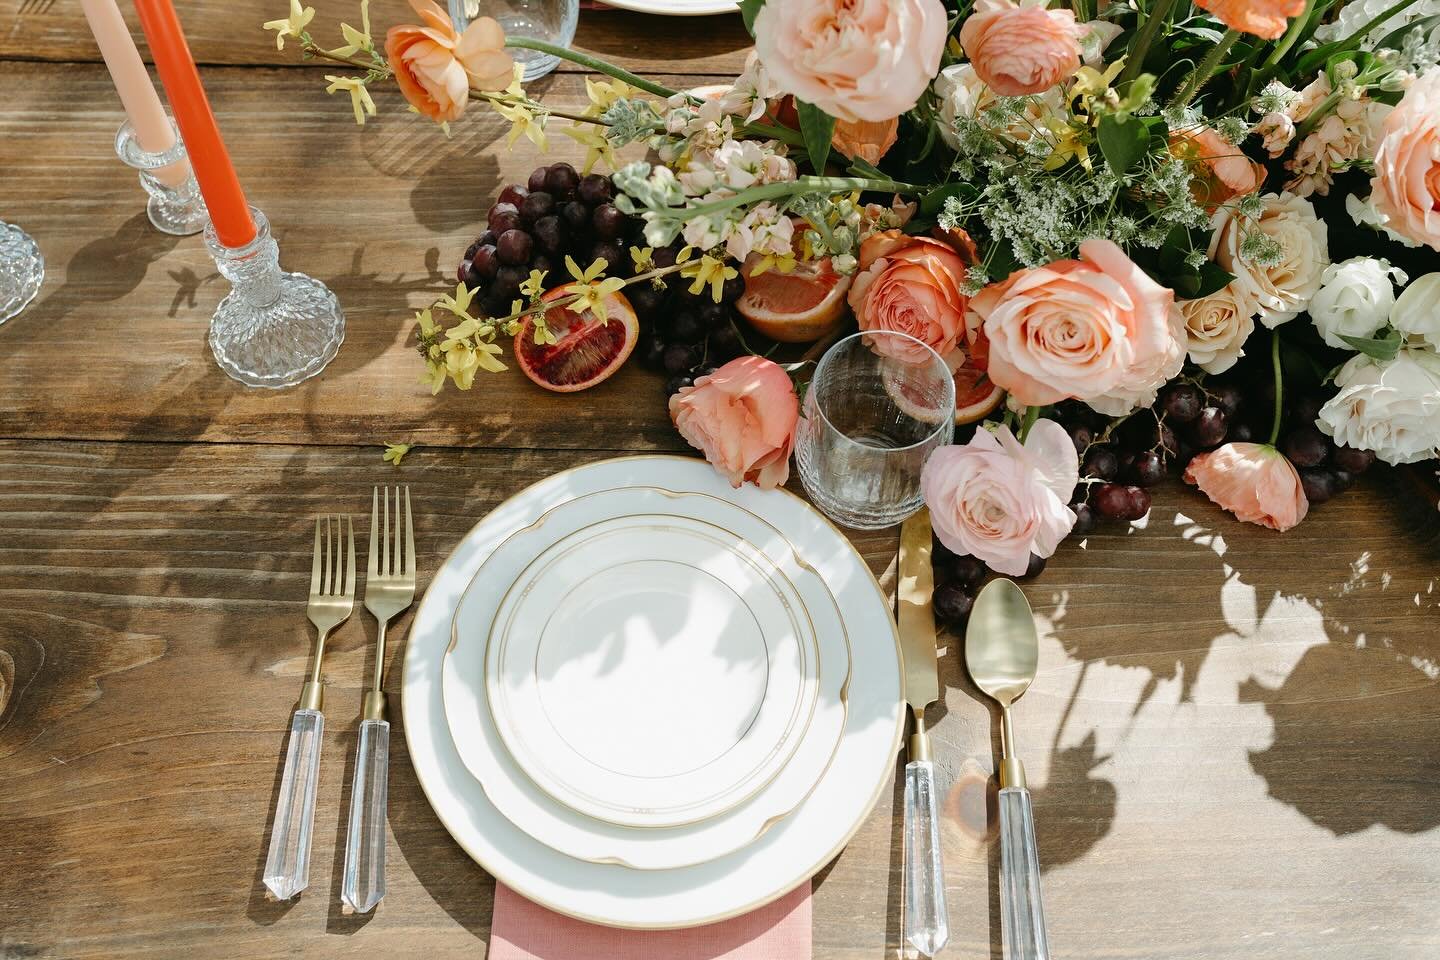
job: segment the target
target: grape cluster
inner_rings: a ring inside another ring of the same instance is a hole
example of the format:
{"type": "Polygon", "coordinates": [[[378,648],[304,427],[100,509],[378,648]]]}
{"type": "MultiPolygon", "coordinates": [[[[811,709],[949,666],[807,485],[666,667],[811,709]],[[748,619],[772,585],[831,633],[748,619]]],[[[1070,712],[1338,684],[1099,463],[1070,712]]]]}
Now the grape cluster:
{"type": "MultiPolygon", "coordinates": [[[[694,382],[695,378],[711,373],[717,366],[746,352],[737,324],[739,316],[733,305],[745,293],[744,279],[738,276],[725,281],[720,302],[715,302],[708,286],[696,295],[689,292],[690,282],[669,274],[663,286],[636,284],[625,291],[643,326],[637,352],[643,365],[667,376],[664,387],[667,397],[694,382]]],[[[655,251],[653,257],[655,267],[661,268],[674,264],[682,244],[678,242],[655,251]]]]}
{"type": "MultiPolygon", "coordinates": [[[[933,540],[932,565],[935,586],[931,601],[937,622],[956,630],[963,628],[973,607],[977,593],[990,570],[984,562],[972,556],[954,554],[937,539],[933,540]]],[[[1046,560],[1032,553],[1029,566],[1022,579],[1026,579],[1039,575],[1045,568],[1046,560]]]]}
{"type": "Polygon", "coordinates": [[[520,286],[534,269],[548,272],[547,284],[558,285],[568,277],[563,260],[569,254],[584,268],[598,258],[607,261],[606,276],[629,276],[632,263],[626,247],[634,244],[643,245],[643,222],[620,211],[614,204],[615,188],[609,178],[598,174],[580,175],[570,163],[562,162],[533,169],[526,184],[507,184],[488,211],[487,229],[468,247],[456,273],[458,281],[467,285],[490,317],[509,314],[513,300],[521,298],[520,286]]]}

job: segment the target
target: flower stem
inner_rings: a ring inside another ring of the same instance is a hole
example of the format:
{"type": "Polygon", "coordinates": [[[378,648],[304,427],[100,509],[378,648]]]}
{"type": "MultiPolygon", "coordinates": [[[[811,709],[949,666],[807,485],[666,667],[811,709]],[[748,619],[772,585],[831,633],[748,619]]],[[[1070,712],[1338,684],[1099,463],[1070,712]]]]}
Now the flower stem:
{"type": "Polygon", "coordinates": [[[516,36],[506,38],[505,47],[536,50],[580,65],[618,80],[657,96],[667,98],[675,95],[677,91],[624,70],[596,57],[536,39],[516,36]]]}
{"type": "Polygon", "coordinates": [[[1272,51],[1262,64],[1262,72],[1268,77],[1294,45],[1314,14],[1316,6],[1316,0],[1307,0],[1305,7],[1301,15],[1292,20],[1288,30],[1280,42],[1272,51]]]}
{"type": "Polygon", "coordinates": [[[710,215],[752,203],[800,194],[821,193],[838,193],[856,190],[869,190],[909,194],[919,193],[924,187],[895,181],[864,178],[805,176],[792,181],[781,181],[748,188],[730,196],[692,207],[672,208],[677,213],[683,213],[687,219],[710,215]]]}
{"type": "Polygon", "coordinates": [[[1037,405],[1032,405],[1027,407],[1022,421],[1018,438],[1023,445],[1032,427],[1038,421],[1041,411],[1041,407],[1037,405]]]}
{"type": "Polygon", "coordinates": [[[1130,84],[1142,71],[1144,60],[1153,41],[1167,20],[1177,0],[1154,0],[1151,10],[1144,18],[1118,82],[1117,86],[1130,84]]]}
{"type": "Polygon", "coordinates": [[[1172,107],[1182,107],[1188,104],[1216,71],[1224,57],[1228,53],[1240,36],[1239,32],[1233,28],[1227,30],[1222,39],[1211,48],[1201,62],[1191,73],[1184,84],[1171,102],[1172,107]]]}
{"type": "Polygon", "coordinates": [[[1275,445],[1281,428],[1283,403],[1283,384],[1279,332],[1275,329],[1272,333],[1272,343],[1271,347],[1274,387],[1275,396],[1271,430],[1267,443],[1270,447],[1275,445]]]}

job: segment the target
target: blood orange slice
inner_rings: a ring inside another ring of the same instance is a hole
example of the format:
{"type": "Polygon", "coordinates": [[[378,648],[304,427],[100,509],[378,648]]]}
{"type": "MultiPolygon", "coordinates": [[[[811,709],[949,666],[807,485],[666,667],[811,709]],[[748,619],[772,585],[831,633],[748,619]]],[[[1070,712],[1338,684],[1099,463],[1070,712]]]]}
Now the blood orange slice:
{"type": "MultiPolygon", "coordinates": [[[[603,322],[588,310],[578,314],[565,307],[554,307],[545,314],[547,325],[558,341],[553,344],[536,344],[534,336],[534,315],[527,317],[514,342],[515,359],[527,377],[540,386],[556,392],[575,392],[598,384],[612,375],[632,353],[638,337],[639,322],[627,299],[618,291],[605,298],[606,318],[603,322]]],[[[547,302],[572,295],[562,287],[548,291],[542,299],[547,302]]]]}
{"type": "Polygon", "coordinates": [[[757,275],[752,272],[761,258],[753,253],[741,267],[747,288],[736,304],[737,309],[757,331],[776,341],[791,343],[812,342],[832,332],[844,318],[846,309],[845,295],[851,285],[851,277],[835,272],[828,258],[812,262],[802,262],[788,274],[773,268],[757,275]]]}
{"type": "Polygon", "coordinates": [[[954,372],[956,403],[955,421],[957,425],[973,423],[984,418],[999,406],[1004,396],[1004,390],[990,380],[984,371],[969,365],[968,361],[954,372]]]}

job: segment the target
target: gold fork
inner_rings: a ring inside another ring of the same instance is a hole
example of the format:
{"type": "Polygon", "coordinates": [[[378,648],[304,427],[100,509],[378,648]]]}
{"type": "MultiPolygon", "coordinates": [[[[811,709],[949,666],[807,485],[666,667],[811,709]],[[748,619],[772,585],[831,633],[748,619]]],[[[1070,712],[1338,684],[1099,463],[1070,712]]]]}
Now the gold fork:
{"type": "Polygon", "coordinates": [[[385,896],[385,859],[389,724],[386,718],[386,700],[383,689],[387,624],[412,604],[417,583],[413,526],[408,486],[405,490],[404,528],[400,519],[400,488],[394,488],[394,536],[391,535],[391,490],[373,492],[370,543],[364,606],[378,621],[376,656],[372,688],[365,693],[349,818],[341,898],[345,906],[358,913],[368,913],[385,896]]]}
{"type": "Polygon", "coordinates": [[[355,592],[356,566],[353,523],[340,516],[317,518],[307,615],[317,631],[312,677],[306,682],[292,719],[284,771],[278,798],[264,876],[266,886],[277,900],[289,900],[308,886],[312,825],[324,724],[321,672],[325,643],[331,633],[351,616],[355,592]],[[342,568],[342,549],[348,554],[342,568]]]}

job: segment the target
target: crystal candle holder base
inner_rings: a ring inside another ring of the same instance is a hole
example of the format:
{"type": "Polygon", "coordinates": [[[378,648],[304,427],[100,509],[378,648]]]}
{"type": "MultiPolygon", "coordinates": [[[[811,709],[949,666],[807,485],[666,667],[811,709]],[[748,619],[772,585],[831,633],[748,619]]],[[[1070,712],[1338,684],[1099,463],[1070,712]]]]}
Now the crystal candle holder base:
{"type": "Polygon", "coordinates": [[[208,221],[208,214],[196,180],[190,168],[184,145],[177,134],[174,145],[170,150],[158,153],[149,151],[140,146],[131,123],[127,120],[118,131],[115,143],[116,152],[127,165],[139,171],[139,181],[148,195],[147,212],[150,221],[159,230],[170,235],[187,236],[201,232],[208,221]]]}
{"type": "Polygon", "coordinates": [[[221,274],[232,283],[232,290],[220,303],[211,321],[208,341],[217,364],[231,377],[251,387],[287,388],[316,375],[334,358],[344,338],[344,316],[336,297],[323,283],[305,275],[280,271],[278,247],[263,214],[252,206],[251,213],[258,229],[255,238],[240,249],[222,246],[211,223],[205,227],[205,240],[221,274]]]}
{"type": "Polygon", "coordinates": [[[44,275],[44,259],[33,239],[17,227],[0,221],[0,324],[15,316],[31,302],[41,286],[44,275]]]}

